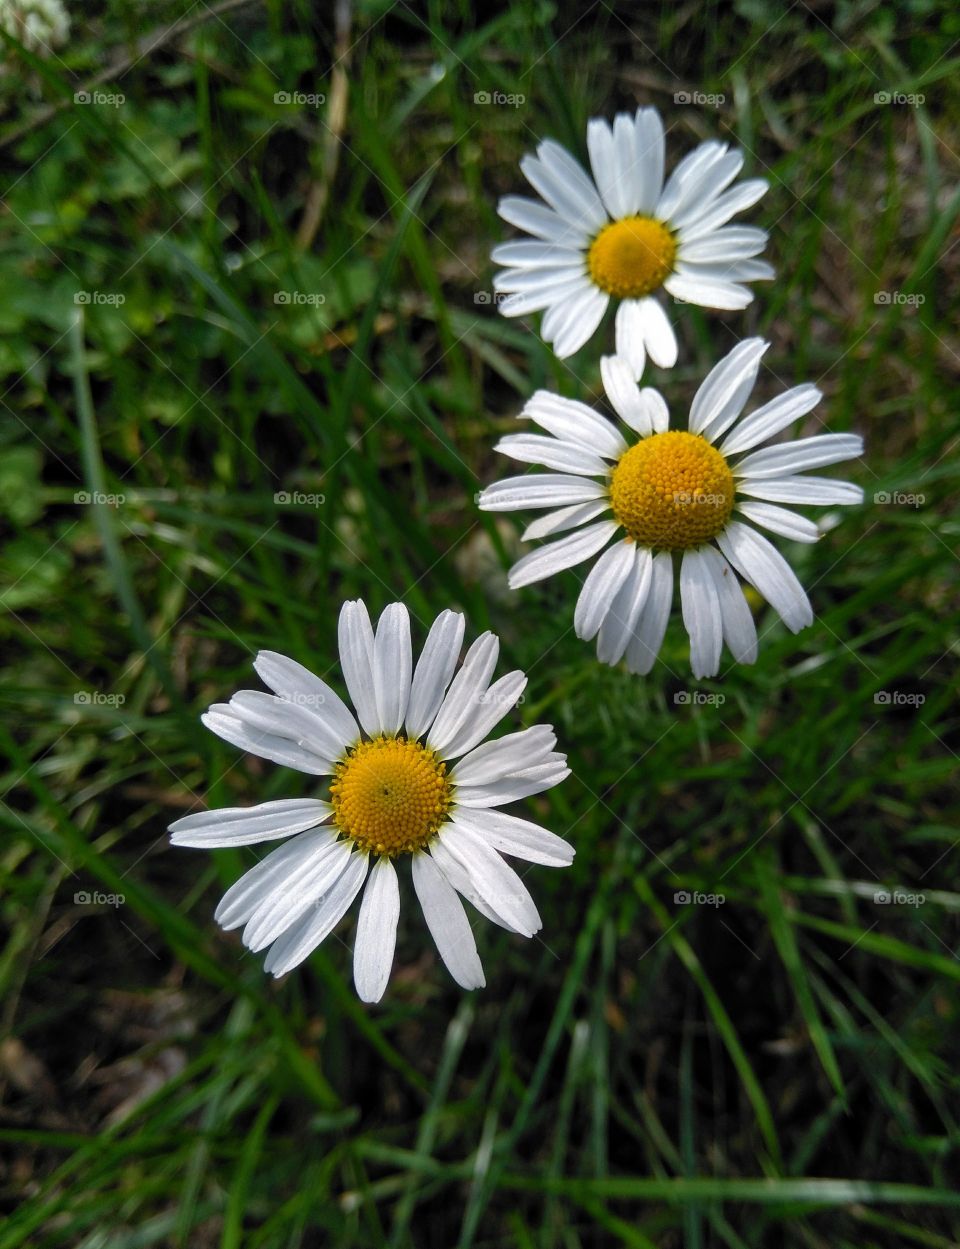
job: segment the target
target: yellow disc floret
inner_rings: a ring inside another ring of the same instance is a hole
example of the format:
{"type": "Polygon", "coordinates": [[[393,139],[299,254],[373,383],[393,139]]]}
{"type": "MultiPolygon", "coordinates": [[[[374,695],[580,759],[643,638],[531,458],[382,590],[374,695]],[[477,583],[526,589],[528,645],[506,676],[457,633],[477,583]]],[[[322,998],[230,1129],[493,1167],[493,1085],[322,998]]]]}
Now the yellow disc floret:
{"type": "Polygon", "coordinates": [[[734,478],[724,457],[701,436],[681,431],[670,431],[652,435],[629,448],[614,467],[610,483],[611,506],[617,520],[637,544],[652,549],[674,550],[700,547],[721,532],[729,520],[734,502],[734,478]]]}
{"type": "Polygon", "coordinates": [[[330,787],[334,825],[366,852],[390,857],[423,849],[439,830],[451,806],[451,783],[446,774],[446,766],[433,751],[415,741],[383,736],[357,744],[336,767],[330,787]]]}
{"type": "Polygon", "coordinates": [[[619,298],[640,298],[658,289],[673,270],[677,247],[673,233],[660,222],[647,216],[631,216],[607,225],[595,237],[588,251],[588,265],[591,278],[600,289],[619,298]]]}

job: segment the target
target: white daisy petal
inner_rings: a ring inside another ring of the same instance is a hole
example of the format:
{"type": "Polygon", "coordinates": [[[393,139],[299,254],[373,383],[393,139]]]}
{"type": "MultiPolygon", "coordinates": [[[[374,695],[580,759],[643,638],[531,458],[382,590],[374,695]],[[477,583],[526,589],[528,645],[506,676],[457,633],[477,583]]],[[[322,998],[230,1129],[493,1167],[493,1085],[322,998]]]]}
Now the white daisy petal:
{"type": "Polygon", "coordinates": [[[535,767],[528,768],[497,781],[476,785],[459,787],[457,796],[460,806],[482,808],[505,805],[544,791],[559,783],[570,774],[563,755],[559,755],[554,759],[550,759],[535,767]]]}
{"type": "Polygon", "coordinates": [[[597,639],[597,657],[600,662],[611,665],[619,663],[634,632],[648,598],[652,577],[653,556],[649,549],[637,548],[635,561],[630,574],[621,587],[600,627],[597,639]]]}
{"type": "Polygon", "coordinates": [[[719,603],[722,626],[723,639],[735,660],[740,663],[751,664],[757,660],[757,636],[756,627],[749,607],[733,570],[718,550],[710,545],[702,549],[703,563],[712,576],[719,603]]]}
{"type": "Polygon", "coordinates": [[[545,341],[552,343],[555,353],[559,359],[565,359],[580,349],[595,332],[609,304],[609,295],[596,289],[592,289],[571,299],[563,320],[557,322],[550,334],[542,327],[541,332],[545,341]]]}
{"type": "Polygon", "coordinates": [[[807,543],[817,542],[821,534],[815,523],[793,511],[767,503],[759,502],[739,502],[738,511],[746,518],[756,524],[786,538],[807,543]]]}
{"type": "Polygon", "coordinates": [[[569,178],[569,168],[558,154],[564,150],[546,140],[538,149],[538,156],[525,156],[520,163],[521,172],[542,197],[559,215],[576,227],[596,231],[605,223],[607,218],[599,197],[582,170],[572,157],[568,157],[569,164],[579,171],[579,177],[569,178]]]}
{"type": "Polygon", "coordinates": [[[312,855],[284,873],[282,881],[259,903],[248,919],[242,935],[243,944],[252,952],[258,952],[270,945],[293,926],[332,886],[341,876],[348,862],[351,851],[349,844],[342,841],[332,841],[317,848],[312,855]]]}
{"type": "Polygon", "coordinates": [[[587,526],[566,537],[541,547],[522,557],[510,570],[508,581],[511,589],[518,589],[544,579],[558,572],[572,567],[590,558],[609,542],[620,526],[613,520],[604,520],[587,526]]]}
{"type": "Polygon", "coordinates": [[[249,808],[234,807],[193,813],[177,820],[169,826],[171,844],[199,848],[211,848],[248,845],[289,836],[312,828],[321,823],[329,816],[331,808],[327,802],[311,799],[283,799],[263,803],[249,808]]]}
{"type": "Polygon", "coordinates": [[[503,918],[521,935],[531,937],[541,929],[542,922],[533,899],[517,874],[494,849],[466,828],[447,825],[438,833],[438,840],[467,873],[475,889],[487,905],[503,918]]]}
{"type": "Polygon", "coordinates": [[[700,550],[686,550],[681,558],[680,589],[682,619],[690,638],[690,659],[692,672],[697,679],[715,675],[718,669],[722,642],[722,629],[719,597],[710,571],[700,550]]]}
{"type": "Polygon", "coordinates": [[[714,202],[739,173],[743,165],[743,153],[737,149],[722,154],[718,159],[701,167],[697,176],[688,178],[679,189],[676,206],[669,213],[671,227],[681,232],[689,219],[697,220],[702,213],[704,202],[714,202]]]}
{"type": "Polygon", "coordinates": [[[625,653],[627,671],[644,676],[652,669],[662,644],[669,617],[673,591],[673,563],[671,555],[666,552],[660,552],[653,558],[649,594],[625,653]]]}
{"type": "Polygon", "coordinates": [[[757,178],[739,183],[714,199],[704,201],[697,210],[685,214],[684,227],[680,235],[685,243],[702,237],[722,226],[733,216],[751,207],[765,194],[769,185],[765,179],[757,178]]]}
{"type": "Polygon", "coordinates": [[[704,186],[712,170],[722,161],[727,151],[727,144],[712,140],[700,144],[691,152],[682,158],[667,181],[656,206],[655,215],[660,220],[671,220],[673,213],[679,210],[688,199],[695,197],[699,189],[704,186]]]}
{"type": "Polygon", "coordinates": [[[691,407],[688,429],[691,433],[702,434],[712,442],[714,436],[706,431],[718,430],[722,433],[741,411],[755,383],[760,361],[769,344],[760,338],[751,338],[741,342],[711,370],[695,394],[691,407]]]}
{"type": "Polygon", "coordinates": [[[321,717],[344,749],[355,743],[361,733],[356,720],[346,705],[329,685],[296,661],[272,651],[259,651],[253,666],[259,676],[278,696],[291,702],[302,702],[321,717]]]}
{"type": "Polygon", "coordinates": [[[665,150],[663,126],[659,113],[654,107],[638,109],[635,118],[635,140],[638,178],[640,193],[635,212],[646,215],[653,214],[663,189],[665,150]]]}
{"type": "Polygon", "coordinates": [[[863,441],[857,434],[823,434],[752,452],[736,466],[737,475],[751,480],[766,479],[792,475],[810,469],[822,467],[861,456],[863,452],[863,441]]]}
{"type": "Polygon", "coordinates": [[[311,775],[326,775],[332,771],[332,761],[323,757],[291,740],[255,729],[233,712],[230,704],[215,704],[199,718],[210,731],[239,748],[256,756],[311,775]]]}
{"type": "Polygon", "coordinates": [[[576,443],[591,452],[609,459],[617,459],[626,449],[626,443],[614,424],[585,404],[540,389],[535,393],[522,410],[521,416],[532,420],[541,427],[563,441],[576,443]]]}
{"type": "Polygon", "coordinates": [[[740,522],[731,521],[717,539],[718,544],[729,561],[745,579],[767,600],[791,631],[796,632],[813,622],[813,612],[804,590],[787,562],[771,543],[754,530],[740,522]]]}
{"type": "Polygon", "coordinates": [[[645,333],[645,323],[641,308],[641,301],[633,299],[624,299],[617,309],[615,320],[615,334],[616,354],[627,362],[635,380],[639,380],[642,375],[646,358],[645,333]]]}
{"type": "Polygon", "coordinates": [[[593,502],[559,509],[537,519],[527,526],[522,535],[522,541],[527,542],[554,535],[585,524],[609,509],[609,501],[603,498],[593,502]]]}
{"type": "Polygon", "coordinates": [[[604,204],[611,217],[616,219],[627,215],[629,210],[624,207],[626,197],[616,166],[613,134],[607,120],[595,117],[587,123],[587,145],[593,177],[604,204]]]}
{"type": "Polygon", "coordinates": [[[649,297],[638,301],[640,319],[646,351],[652,361],[661,368],[671,368],[675,365],[678,354],[678,345],[674,331],[665,311],[657,299],[649,297]]]}
{"type": "Polygon", "coordinates": [[[446,759],[455,759],[473,749],[517,703],[527,684],[527,677],[521,671],[513,671],[500,678],[487,689],[478,693],[474,698],[465,722],[461,724],[457,731],[433,746],[446,759]]]}
{"type": "Polygon", "coordinates": [[[641,400],[647,408],[649,419],[655,433],[662,433],[667,432],[669,425],[669,411],[665,400],[661,394],[653,388],[642,388],[640,393],[641,400]]]}
{"type": "Polygon", "coordinates": [[[543,241],[521,240],[498,245],[491,251],[491,259],[495,264],[502,265],[535,268],[549,267],[556,268],[583,268],[583,255],[581,251],[572,247],[563,248],[543,241]]]}
{"type": "Polygon", "coordinates": [[[296,872],[319,853],[335,844],[336,832],[326,827],[299,834],[265,856],[258,864],[248,871],[225,893],[214,914],[215,922],[228,931],[245,924],[257,908],[279,887],[289,874],[296,872]]]}
{"type": "Polygon", "coordinates": [[[406,731],[409,738],[418,739],[429,729],[439,709],[456,667],[465,631],[465,619],[463,614],[447,610],[438,616],[431,628],[413,676],[406,717],[406,731]]]}
{"type": "Polygon", "coordinates": [[[271,947],[264,963],[264,970],[278,978],[302,963],[332,931],[346,912],[362,886],[368,870],[368,858],[366,854],[354,852],[348,860],[340,876],[311,910],[287,929],[271,947]]]}
{"type": "Polygon", "coordinates": [[[329,729],[326,722],[309,707],[285,700],[262,691],[249,691],[243,690],[233,695],[228,705],[230,714],[241,720],[251,731],[260,732],[293,742],[327,761],[335,760],[343,751],[344,745],[340,736],[329,729]]]}
{"type": "Polygon", "coordinates": [[[666,279],[663,287],[673,297],[686,303],[719,310],[743,310],[753,301],[754,296],[752,291],[733,282],[726,282],[690,276],[678,271],[666,279]]]}
{"type": "MultiPolygon", "coordinates": [[[[493,290],[499,294],[507,294],[543,296],[543,302],[537,306],[550,306],[559,302],[563,303],[573,295],[592,292],[594,288],[582,271],[582,264],[578,266],[560,265],[535,269],[513,267],[497,272],[493,278],[493,290]]],[[[501,306],[509,302],[503,299],[501,306]]]]}
{"type": "Polygon", "coordinates": [[[465,899],[485,918],[510,932],[518,931],[512,924],[490,907],[477,890],[469,874],[463,866],[439,840],[434,840],[430,852],[433,860],[445,879],[460,896],[465,899]]]}
{"type": "Polygon", "coordinates": [[[863,491],[859,486],[826,478],[799,476],[792,476],[766,480],[750,480],[738,482],[736,492],[772,502],[828,506],[838,504],[856,505],[863,502],[863,491]]]}
{"type": "Polygon", "coordinates": [[[602,483],[571,475],[553,474],[529,474],[524,476],[505,479],[484,489],[477,500],[481,510],[497,512],[543,508],[553,508],[585,503],[606,497],[606,491],[602,483]]]}
{"type": "Polygon", "coordinates": [[[499,654],[499,640],[494,634],[488,632],[479,636],[468,649],[461,667],[451,684],[427,737],[427,744],[442,756],[445,743],[452,741],[471,717],[475,708],[477,696],[487,691],[499,654]]]}
{"type": "MultiPolygon", "coordinates": [[[[567,276],[562,276],[553,282],[530,283],[530,289],[508,295],[497,303],[498,311],[503,315],[509,317],[521,316],[547,308],[556,303],[570,299],[593,289],[588,279],[582,275],[564,271],[567,276]]],[[[519,285],[519,279],[510,278],[510,285],[519,285]]],[[[499,290],[497,279],[494,278],[494,289],[499,290]]]]}
{"type": "Polygon", "coordinates": [[[587,244],[590,236],[587,228],[576,226],[545,205],[528,197],[508,196],[501,199],[497,210],[502,219],[536,237],[564,247],[581,248],[587,244]]]}
{"type": "Polygon", "coordinates": [[[377,626],[374,648],[374,681],[378,720],[382,731],[391,734],[396,733],[403,724],[410,692],[412,661],[409,615],[405,606],[400,602],[389,605],[383,612],[377,626]]]}
{"type": "Polygon", "coordinates": [[[615,117],[613,128],[613,158],[615,174],[620,191],[619,197],[621,206],[620,211],[610,213],[616,217],[634,216],[637,212],[642,190],[636,142],[634,119],[628,114],[622,113],[615,117]]]}
{"type": "Polygon", "coordinates": [[[375,736],[381,729],[376,700],[373,671],[374,663],[374,636],[366,606],[362,601],[357,600],[343,604],[338,623],[338,638],[342,672],[361,726],[368,735],[375,736]]]}
{"type": "Polygon", "coordinates": [[[755,227],[741,226],[726,226],[691,242],[681,242],[677,252],[678,259],[695,263],[721,263],[754,257],[764,250],[769,237],[764,230],[755,227]]]}
{"type": "Polygon", "coordinates": [[[553,751],[556,744],[556,736],[549,725],[537,725],[495,740],[483,742],[461,758],[450,774],[453,784],[483,784],[511,774],[519,768],[538,766],[553,751]]]}
{"type": "Polygon", "coordinates": [[[496,851],[545,866],[568,866],[576,855],[573,846],[558,836],[528,821],[494,810],[488,810],[481,814],[475,811],[462,810],[453,816],[452,822],[455,828],[465,828],[496,851]]]}
{"type": "Polygon", "coordinates": [[[605,551],[597,560],[584,582],[577,600],[574,617],[574,627],[578,637],[584,640],[591,640],[598,632],[624,582],[630,577],[635,565],[637,549],[633,542],[621,540],[605,551]]]}
{"type": "Polygon", "coordinates": [[[605,392],[610,403],[622,420],[629,426],[644,437],[652,432],[648,409],[640,397],[640,390],[635,380],[632,368],[622,356],[603,356],[600,361],[601,375],[605,392]]]}
{"type": "Polygon", "coordinates": [[[465,989],[483,988],[486,982],[469,921],[458,896],[428,853],[414,855],[412,867],[413,884],[428,928],[434,940],[441,958],[455,982],[465,989]]]}
{"type": "Polygon", "coordinates": [[[718,449],[727,457],[747,451],[774,436],[816,407],[823,395],[815,385],[805,384],[791,389],[756,410],[738,422],[718,449]]]}
{"type": "Polygon", "coordinates": [[[365,888],[359,914],[355,939],[353,969],[355,986],[360,1000],[372,1003],[380,1000],[386,988],[393,962],[400,908],[400,898],[397,874],[389,858],[381,857],[373,867],[365,888]]]}

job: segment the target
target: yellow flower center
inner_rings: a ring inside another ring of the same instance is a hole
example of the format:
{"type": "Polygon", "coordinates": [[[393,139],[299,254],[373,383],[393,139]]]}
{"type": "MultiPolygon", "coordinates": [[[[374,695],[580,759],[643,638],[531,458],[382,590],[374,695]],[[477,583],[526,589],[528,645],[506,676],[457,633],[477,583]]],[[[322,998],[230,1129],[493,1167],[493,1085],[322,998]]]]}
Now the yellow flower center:
{"type": "Polygon", "coordinates": [[[647,216],[633,216],[608,224],[595,237],[588,251],[588,265],[591,278],[600,289],[619,298],[640,298],[658,289],[673,270],[677,247],[674,235],[660,222],[647,216]]]}
{"type": "Polygon", "coordinates": [[[451,806],[452,789],[445,765],[434,752],[415,741],[381,736],[353,747],[342,762],[337,764],[330,787],[334,825],[366,852],[391,857],[424,849],[440,828],[451,806]]]}
{"type": "Polygon", "coordinates": [[[669,431],[652,435],[629,448],[614,467],[610,483],[610,500],[615,517],[637,544],[652,549],[676,550],[700,547],[721,532],[729,520],[734,502],[734,478],[724,457],[701,436],[681,431],[669,431]]]}

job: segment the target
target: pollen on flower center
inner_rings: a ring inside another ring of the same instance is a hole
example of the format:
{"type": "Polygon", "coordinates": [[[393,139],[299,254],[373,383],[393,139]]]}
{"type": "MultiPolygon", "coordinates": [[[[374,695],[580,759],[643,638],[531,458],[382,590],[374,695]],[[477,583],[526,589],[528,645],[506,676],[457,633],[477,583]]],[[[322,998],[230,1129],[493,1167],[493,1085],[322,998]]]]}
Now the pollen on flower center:
{"type": "Polygon", "coordinates": [[[610,500],[615,517],[637,544],[652,549],[674,550],[700,547],[721,532],[729,520],[734,502],[734,478],[725,458],[701,436],[682,431],[669,431],[652,435],[629,448],[614,467],[610,482],[610,500]]]}
{"type": "Polygon", "coordinates": [[[600,231],[591,243],[588,254],[588,265],[591,278],[600,289],[619,298],[640,298],[658,289],[673,270],[677,247],[674,235],[660,222],[647,216],[631,216],[609,224],[600,231]]]}
{"type": "Polygon", "coordinates": [[[442,825],[452,803],[452,789],[445,765],[431,749],[402,737],[390,738],[382,736],[356,745],[336,767],[330,787],[334,825],[366,852],[391,857],[424,849],[442,825]]]}

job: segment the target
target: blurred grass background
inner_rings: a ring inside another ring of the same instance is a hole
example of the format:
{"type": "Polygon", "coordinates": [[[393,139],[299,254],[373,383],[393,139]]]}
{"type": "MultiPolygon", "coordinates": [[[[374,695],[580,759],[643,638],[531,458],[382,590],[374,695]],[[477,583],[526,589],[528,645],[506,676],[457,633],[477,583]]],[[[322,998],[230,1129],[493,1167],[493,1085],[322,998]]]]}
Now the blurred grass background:
{"type": "Polygon", "coordinates": [[[0,144],[7,172],[0,224],[3,761],[0,1249],[390,1247],[920,1246],[943,1249],[960,1241],[958,1166],[957,533],[960,16],[946,3],[512,3],[152,3],[71,4],[72,37],[53,55],[5,41],[0,144]],[[504,586],[520,527],[479,514],[474,494],[509,468],[490,448],[538,385],[599,403],[599,341],[563,365],[527,323],[500,319],[489,299],[497,196],[524,190],[517,159],[548,134],[583,156],[586,119],[643,103],[662,108],[671,159],[707,136],[738,142],[772,189],[748,220],[768,228],[778,277],[742,316],[675,307],[682,363],[661,381],[677,420],[707,367],[748,332],[773,339],[754,401],[813,380],[827,396],[809,425],[863,433],[865,507],[845,510],[814,549],[780,542],[812,594],[816,625],[793,638],[760,603],[761,660],[695,687],[678,619],[648,680],[600,667],[571,631],[577,572],[514,596],[504,586]],[[199,711],[256,681],[249,662],[262,645],[330,670],[340,601],[359,595],[375,610],[402,596],[420,629],[449,605],[502,635],[505,664],[531,675],[521,720],[554,722],[575,774],[526,812],[577,844],[574,868],[530,877],[546,926],[532,943],[480,924],[487,991],[462,995],[438,964],[407,881],[394,979],[379,1008],[359,1005],[350,984],[351,925],[279,985],[212,921],[216,899],[256,855],[171,851],[165,825],[197,804],[242,804],[309,792],[309,779],[242,756],[201,729],[199,711]],[[679,891],[724,895],[723,905],[682,905],[679,891]]]}

